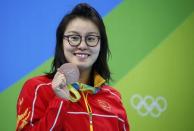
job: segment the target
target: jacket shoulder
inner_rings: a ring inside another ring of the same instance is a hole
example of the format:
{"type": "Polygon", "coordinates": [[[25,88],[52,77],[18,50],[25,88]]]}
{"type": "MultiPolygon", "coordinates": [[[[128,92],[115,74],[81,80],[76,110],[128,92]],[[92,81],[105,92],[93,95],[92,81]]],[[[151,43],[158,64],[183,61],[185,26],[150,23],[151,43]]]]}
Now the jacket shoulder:
{"type": "Polygon", "coordinates": [[[43,76],[39,76],[33,77],[25,81],[27,82],[24,83],[24,87],[27,83],[27,85],[31,84],[29,85],[33,84],[31,85],[43,84],[50,83],[52,80],[47,77],[46,75],[41,75],[43,76]]]}
{"type": "Polygon", "coordinates": [[[121,95],[119,91],[113,87],[109,85],[104,85],[103,87],[102,85],[102,90],[108,92],[115,97],[120,100],[121,100],[121,95]]]}
{"type": "Polygon", "coordinates": [[[39,76],[33,77],[25,81],[25,83],[24,83],[21,91],[20,94],[30,94],[36,90],[36,88],[40,87],[41,86],[47,86],[51,85],[51,79],[50,79],[45,75],[41,75],[43,76],[39,76]]]}
{"type": "Polygon", "coordinates": [[[28,80],[27,79],[25,83],[30,83],[28,82],[37,83],[48,83],[52,81],[53,80],[49,79],[47,75],[40,75],[42,76],[38,76],[30,78],[28,80]]]}

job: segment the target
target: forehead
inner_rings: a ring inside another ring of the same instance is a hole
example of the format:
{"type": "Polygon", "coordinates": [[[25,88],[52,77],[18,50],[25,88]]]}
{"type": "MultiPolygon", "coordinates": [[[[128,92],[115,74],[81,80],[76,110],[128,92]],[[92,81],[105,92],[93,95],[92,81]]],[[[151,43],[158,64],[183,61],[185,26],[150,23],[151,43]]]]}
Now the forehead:
{"type": "Polygon", "coordinates": [[[72,32],[77,32],[81,34],[86,34],[90,32],[100,33],[99,32],[99,31],[96,25],[95,24],[95,23],[88,19],[82,18],[76,18],[72,20],[71,20],[67,26],[65,32],[65,33],[72,32]]]}

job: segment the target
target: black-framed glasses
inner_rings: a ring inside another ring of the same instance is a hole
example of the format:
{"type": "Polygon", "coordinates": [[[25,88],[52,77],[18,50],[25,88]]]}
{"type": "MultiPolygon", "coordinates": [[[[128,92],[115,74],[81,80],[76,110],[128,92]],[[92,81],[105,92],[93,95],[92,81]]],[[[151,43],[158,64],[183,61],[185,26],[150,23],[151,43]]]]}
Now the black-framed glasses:
{"type": "MultiPolygon", "coordinates": [[[[80,45],[82,40],[82,36],[77,34],[73,35],[64,35],[64,39],[67,39],[69,44],[72,46],[79,46],[80,45]]],[[[94,35],[86,35],[84,39],[87,46],[93,47],[97,46],[98,42],[99,44],[100,36],[94,35]]]]}

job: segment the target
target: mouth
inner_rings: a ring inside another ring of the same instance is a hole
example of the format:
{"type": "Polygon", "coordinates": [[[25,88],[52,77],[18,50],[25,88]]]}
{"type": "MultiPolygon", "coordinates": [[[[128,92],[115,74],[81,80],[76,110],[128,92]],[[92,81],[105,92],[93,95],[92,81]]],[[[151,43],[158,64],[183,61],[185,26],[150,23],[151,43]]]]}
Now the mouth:
{"type": "Polygon", "coordinates": [[[91,54],[85,53],[73,53],[74,55],[80,59],[87,59],[90,55],[91,54]]]}

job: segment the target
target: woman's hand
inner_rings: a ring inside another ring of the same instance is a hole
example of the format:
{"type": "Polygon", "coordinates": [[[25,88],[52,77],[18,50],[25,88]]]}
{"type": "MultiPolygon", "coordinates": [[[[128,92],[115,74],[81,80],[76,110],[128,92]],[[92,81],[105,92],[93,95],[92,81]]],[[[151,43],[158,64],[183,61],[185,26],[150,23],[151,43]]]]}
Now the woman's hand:
{"type": "Polygon", "coordinates": [[[66,86],[67,86],[66,83],[66,79],[64,75],[65,74],[63,74],[59,72],[57,72],[54,77],[52,81],[52,87],[56,95],[62,98],[67,99],[69,100],[70,96],[69,90],[68,90],[66,86]]]}

